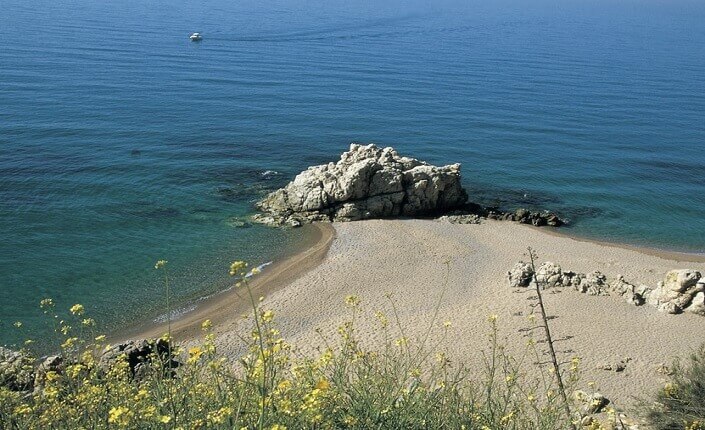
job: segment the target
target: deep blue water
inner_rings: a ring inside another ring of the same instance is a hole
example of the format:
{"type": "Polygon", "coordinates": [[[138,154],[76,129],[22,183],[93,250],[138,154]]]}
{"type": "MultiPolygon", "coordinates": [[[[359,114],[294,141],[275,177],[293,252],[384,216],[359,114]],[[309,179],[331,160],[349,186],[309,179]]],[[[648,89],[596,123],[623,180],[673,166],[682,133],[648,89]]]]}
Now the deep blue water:
{"type": "Polygon", "coordinates": [[[226,264],[237,257],[259,263],[275,258],[300,239],[297,232],[233,227],[231,218],[251,213],[253,201],[309,165],[335,159],[351,141],[374,142],[435,163],[463,162],[464,180],[473,200],[507,207],[532,206],[554,210],[571,219],[570,233],[593,238],[705,253],[705,5],[699,1],[414,2],[398,1],[186,1],[0,0],[0,130],[0,342],[14,342],[24,335],[10,326],[21,319],[29,333],[40,329],[36,305],[42,297],[54,297],[62,308],[80,301],[110,327],[157,314],[163,309],[162,288],[152,266],[157,259],[168,259],[180,304],[227,286],[226,264]],[[194,30],[205,34],[202,43],[191,43],[186,36],[194,30]]]}

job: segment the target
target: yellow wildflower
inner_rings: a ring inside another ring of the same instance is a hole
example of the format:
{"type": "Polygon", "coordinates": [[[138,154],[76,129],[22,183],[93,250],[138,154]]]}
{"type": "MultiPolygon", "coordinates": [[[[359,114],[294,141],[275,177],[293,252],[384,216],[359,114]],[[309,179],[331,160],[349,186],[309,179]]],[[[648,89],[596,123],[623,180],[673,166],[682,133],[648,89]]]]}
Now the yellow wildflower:
{"type": "Polygon", "coordinates": [[[273,320],[274,316],[274,312],[270,310],[266,310],[268,311],[263,312],[261,317],[264,322],[270,322],[273,320]]]}
{"type": "Polygon", "coordinates": [[[445,321],[443,324],[444,327],[446,328],[450,328],[452,324],[450,321],[445,321]]]}
{"type": "Polygon", "coordinates": [[[379,311],[375,312],[375,314],[376,317],[380,322],[382,326],[382,328],[386,328],[388,326],[389,322],[385,314],[379,311]]]}
{"type": "Polygon", "coordinates": [[[40,301],[40,308],[45,309],[50,308],[54,306],[54,304],[53,300],[49,298],[45,298],[40,301]]]}
{"type": "Polygon", "coordinates": [[[360,300],[357,296],[353,295],[348,295],[345,299],[345,303],[349,306],[353,307],[357,307],[359,305],[360,301],[360,300]]]}
{"type": "Polygon", "coordinates": [[[167,260],[161,260],[157,261],[154,267],[156,269],[161,269],[165,267],[168,262],[167,260]]]}
{"type": "Polygon", "coordinates": [[[82,315],[84,312],[84,306],[80,304],[74,304],[70,309],[71,314],[76,315],[82,315]]]}
{"type": "Polygon", "coordinates": [[[110,409],[108,419],[109,423],[121,424],[125,425],[129,422],[129,418],[128,413],[130,412],[129,409],[123,406],[117,406],[119,407],[114,407],[110,409]]]}
{"type": "Polygon", "coordinates": [[[21,328],[23,324],[21,323],[23,322],[18,321],[13,324],[16,328],[21,328]]]}
{"type": "Polygon", "coordinates": [[[261,273],[261,269],[257,267],[255,267],[249,272],[253,275],[257,275],[261,273]]]}
{"type": "Polygon", "coordinates": [[[498,317],[499,316],[495,314],[492,314],[488,317],[488,321],[491,323],[493,323],[497,321],[498,317]]]}
{"type": "Polygon", "coordinates": [[[330,383],[325,379],[321,379],[317,382],[316,386],[316,390],[317,389],[321,391],[324,391],[330,388],[330,383]]]}
{"type": "Polygon", "coordinates": [[[500,419],[500,423],[503,424],[505,424],[509,422],[513,419],[515,412],[513,411],[505,415],[500,419]]]}
{"type": "Polygon", "coordinates": [[[212,323],[210,319],[207,319],[201,324],[201,328],[203,331],[207,331],[211,329],[212,327],[212,323]]]}
{"type": "Polygon", "coordinates": [[[188,353],[189,353],[189,357],[188,362],[192,364],[198,361],[202,355],[203,351],[200,347],[196,346],[196,347],[189,348],[188,353]]]}
{"type": "Polygon", "coordinates": [[[164,415],[160,417],[160,422],[164,424],[167,424],[172,421],[171,420],[172,418],[170,416],[164,415]]]}
{"type": "Polygon", "coordinates": [[[236,261],[232,263],[231,262],[229,273],[231,276],[242,275],[244,270],[247,266],[247,263],[243,261],[236,261]]]}

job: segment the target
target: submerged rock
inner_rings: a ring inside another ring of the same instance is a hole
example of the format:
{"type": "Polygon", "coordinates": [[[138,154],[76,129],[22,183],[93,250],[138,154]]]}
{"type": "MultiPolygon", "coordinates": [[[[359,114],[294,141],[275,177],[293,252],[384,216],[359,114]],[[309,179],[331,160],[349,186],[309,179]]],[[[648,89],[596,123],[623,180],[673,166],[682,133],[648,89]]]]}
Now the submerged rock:
{"type": "Polygon", "coordinates": [[[425,216],[440,213],[460,207],[467,201],[467,195],[460,182],[460,163],[438,167],[416,159],[399,156],[393,148],[379,148],[373,144],[365,146],[352,144],[349,151],[343,153],[339,161],[312,167],[301,173],[285,187],[269,194],[256,205],[267,214],[254,220],[273,225],[284,225],[325,220],[343,221],[404,216],[425,216]]]}

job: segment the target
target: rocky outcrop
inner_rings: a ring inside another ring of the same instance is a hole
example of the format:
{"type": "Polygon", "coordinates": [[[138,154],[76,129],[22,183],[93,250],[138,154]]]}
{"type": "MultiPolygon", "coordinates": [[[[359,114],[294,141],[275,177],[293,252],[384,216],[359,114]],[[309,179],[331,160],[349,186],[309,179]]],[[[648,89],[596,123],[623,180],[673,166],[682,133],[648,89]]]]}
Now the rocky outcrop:
{"type": "Polygon", "coordinates": [[[630,283],[626,282],[623,276],[619,275],[616,280],[609,284],[612,291],[619,295],[628,303],[638,306],[645,304],[647,299],[652,292],[651,288],[645,285],[641,285],[638,287],[630,283]]]}
{"type": "Polygon", "coordinates": [[[540,264],[536,272],[533,271],[530,264],[523,262],[517,262],[507,274],[509,286],[513,288],[520,287],[528,287],[535,277],[542,289],[557,287],[571,287],[580,292],[590,295],[609,295],[606,277],[597,271],[586,274],[569,271],[563,271],[560,266],[552,262],[545,262],[540,264]]]}
{"type": "Polygon", "coordinates": [[[151,340],[144,339],[142,340],[131,340],[121,344],[113,346],[102,354],[98,363],[99,368],[106,371],[116,364],[117,361],[122,359],[127,362],[132,377],[137,380],[141,379],[155,361],[163,365],[165,371],[173,373],[173,369],[178,368],[181,364],[174,356],[171,350],[169,342],[163,339],[151,340]]]}
{"type": "MultiPolygon", "coordinates": [[[[68,365],[77,363],[68,360],[59,355],[52,355],[38,360],[26,353],[0,347],[0,387],[4,387],[10,390],[31,394],[42,393],[49,372],[61,374],[68,365]]],[[[98,367],[100,371],[107,372],[117,364],[119,360],[123,360],[127,363],[130,374],[134,380],[140,380],[155,362],[174,377],[174,369],[178,368],[181,364],[173,353],[169,357],[170,349],[169,343],[161,338],[157,340],[132,340],[112,347],[103,353],[98,359],[98,367]]]]}
{"type": "Polygon", "coordinates": [[[576,390],[573,394],[573,398],[579,406],[579,411],[582,417],[587,415],[600,413],[611,401],[601,394],[597,392],[589,394],[581,390],[576,390]]]}
{"type": "Polygon", "coordinates": [[[319,221],[349,221],[378,218],[441,216],[438,220],[456,224],[478,224],[483,219],[508,220],[538,226],[561,226],[565,222],[552,212],[533,212],[522,208],[510,213],[499,209],[466,202],[468,197],[460,182],[460,164],[437,167],[416,159],[400,156],[392,147],[380,148],[373,144],[365,145],[351,144],[349,151],[343,153],[339,161],[308,168],[283,188],[270,193],[255,205],[263,212],[251,217],[256,222],[272,226],[284,226],[297,227],[307,223],[319,221]]]}
{"type": "Polygon", "coordinates": [[[533,212],[523,208],[518,209],[513,212],[506,212],[494,207],[484,207],[472,202],[466,204],[460,209],[453,211],[437,219],[440,221],[446,221],[455,224],[479,224],[482,219],[488,219],[504,221],[510,221],[537,226],[561,227],[566,222],[560,218],[556,214],[547,211],[537,212],[533,212]]]}
{"type": "Polygon", "coordinates": [[[513,267],[507,274],[508,283],[511,288],[525,287],[529,286],[533,278],[534,272],[531,265],[529,263],[521,262],[517,262],[513,267]]]}
{"type": "Polygon", "coordinates": [[[524,208],[520,208],[513,212],[505,212],[495,208],[487,208],[486,211],[485,217],[489,219],[513,221],[524,224],[530,224],[536,226],[547,226],[558,227],[564,225],[565,221],[560,218],[554,213],[546,211],[539,212],[535,211],[530,211],[524,208]]]}
{"type": "Polygon", "coordinates": [[[35,361],[32,357],[25,353],[8,349],[0,346],[0,386],[5,387],[12,391],[32,391],[34,380],[34,365],[35,361]]]}
{"type": "Polygon", "coordinates": [[[675,270],[668,272],[663,282],[660,282],[657,287],[649,296],[649,303],[656,307],[661,311],[673,314],[677,314],[682,312],[691,305],[696,295],[705,291],[705,283],[703,283],[701,273],[693,270],[686,269],[684,270],[675,270]]]}
{"type": "Polygon", "coordinates": [[[508,285],[512,288],[528,287],[535,278],[538,282],[541,288],[570,287],[582,293],[590,295],[607,295],[614,294],[621,297],[628,303],[638,306],[647,303],[666,313],[677,314],[686,311],[705,317],[705,281],[700,272],[688,269],[678,270],[673,270],[667,273],[663,282],[659,282],[658,286],[654,288],[644,285],[637,286],[626,281],[622,275],[618,275],[613,281],[609,282],[606,276],[597,271],[586,274],[562,270],[560,266],[552,262],[543,262],[534,273],[530,264],[523,262],[517,262],[507,274],[508,285]]]}
{"type": "Polygon", "coordinates": [[[379,148],[373,144],[365,146],[352,144],[349,151],[343,153],[338,162],[312,167],[296,176],[294,180],[283,188],[271,193],[256,205],[266,214],[255,218],[260,222],[277,225],[293,225],[320,220],[343,221],[404,216],[425,216],[444,212],[461,206],[467,201],[467,194],[460,184],[460,164],[437,167],[416,159],[399,156],[393,148],[379,148]]]}

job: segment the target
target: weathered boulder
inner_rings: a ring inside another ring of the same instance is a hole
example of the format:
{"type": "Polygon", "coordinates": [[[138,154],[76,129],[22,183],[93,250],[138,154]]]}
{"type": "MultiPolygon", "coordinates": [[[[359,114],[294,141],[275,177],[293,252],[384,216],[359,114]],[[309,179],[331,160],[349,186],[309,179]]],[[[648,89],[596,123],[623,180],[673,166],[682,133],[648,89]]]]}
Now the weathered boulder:
{"type": "Polygon", "coordinates": [[[538,269],[536,274],[536,278],[539,283],[542,287],[547,288],[559,286],[563,286],[563,274],[562,270],[560,266],[554,263],[549,261],[541,264],[538,269]]]}
{"type": "Polygon", "coordinates": [[[533,278],[534,272],[530,264],[521,261],[516,263],[511,270],[507,272],[507,277],[509,284],[511,288],[525,287],[529,286],[533,278]]]}
{"type": "Polygon", "coordinates": [[[47,374],[50,372],[54,372],[60,374],[62,373],[65,367],[65,363],[63,357],[56,355],[52,355],[43,359],[35,369],[34,380],[34,394],[40,393],[43,389],[47,379],[47,374]]]}
{"type": "Polygon", "coordinates": [[[705,284],[700,282],[701,276],[700,272],[688,269],[683,269],[679,270],[673,270],[667,273],[664,281],[659,283],[657,288],[649,295],[649,303],[657,307],[660,311],[672,314],[677,314],[683,312],[691,303],[697,294],[705,291],[705,284]]]}
{"type": "Polygon", "coordinates": [[[480,216],[475,214],[450,214],[439,217],[437,220],[442,222],[446,222],[452,224],[480,224],[481,220],[480,216]]]}
{"type": "Polygon", "coordinates": [[[141,340],[131,340],[121,344],[114,346],[103,353],[99,360],[98,365],[102,370],[107,371],[114,366],[121,360],[125,360],[129,368],[130,375],[139,381],[149,369],[152,364],[156,363],[163,367],[163,370],[173,374],[173,370],[179,367],[181,363],[175,359],[174,352],[171,351],[169,342],[163,339],[151,340],[143,339],[141,340]]]}
{"type": "Polygon", "coordinates": [[[587,274],[581,281],[578,287],[578,291],[590,295],[609,295],[607,287],[607,277],[598,271],[594,271],[587,274]]]}
{"type": "Polygon", "coordinates": [[[581,390],[576,390],[573,394],[574,400],[580,405],[579,413],[583,416],[600,413],[611,401],[598,392],[591,394],[589,394],[581,390]]]}
{"type": "Polygon", "coordinates": [[[610,288],[627,302],[636,306],[640,306],[646,303],[646,301],[652,290],[648,286],[642,285],[638,287],[627,282],[622,275],[618,275],[617,279],[609,284],[610,288]]]}
{"type": "Polygon", "coordinates": [[[686,310],[690,312],[701,316],[705,316],[705,292],[700,291],[694,296],[690,305],[686,310]]]}
{"type": "Polygon", "coordinates": [[[460,164],[437,167],[416,159],[399,156],[393,148],[379,148],[373,144],[365,146],[352,144],[349,151],[343,153],[339,161],[312,167],[296,176],[294,180],[284,187],[269,194],[256,205],[266,214],[253,218],[259,222],[275,225],[297,224],[322,220],[345,221],[402,216],[423,216],[444,212],[461,206],[467,201],[467,195],[460,182],[460,164]]]}
{"type": "Polygon", "coordinates": [[[35,360],[27,354],[19,351],[15,351],[4,347],[0,347],[0,386],[5,387],[12,391],[32,391],[34,380],[34,366],[35,360]]]}

